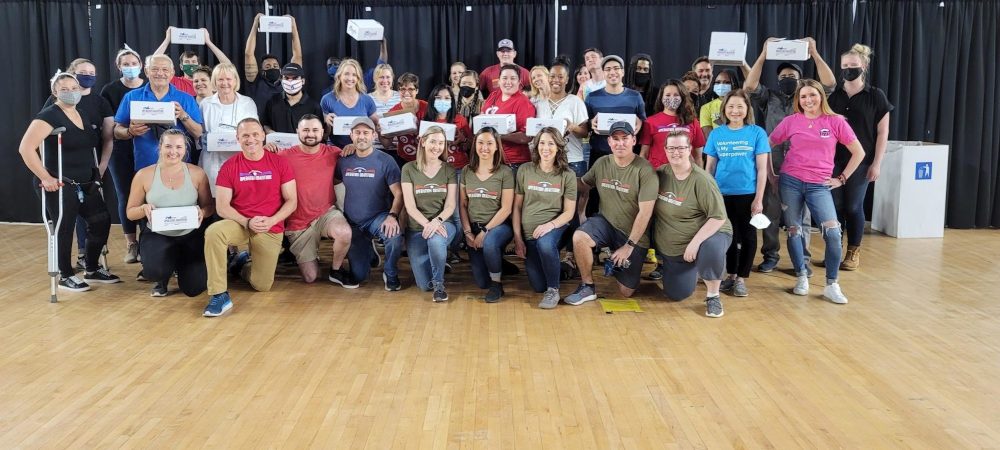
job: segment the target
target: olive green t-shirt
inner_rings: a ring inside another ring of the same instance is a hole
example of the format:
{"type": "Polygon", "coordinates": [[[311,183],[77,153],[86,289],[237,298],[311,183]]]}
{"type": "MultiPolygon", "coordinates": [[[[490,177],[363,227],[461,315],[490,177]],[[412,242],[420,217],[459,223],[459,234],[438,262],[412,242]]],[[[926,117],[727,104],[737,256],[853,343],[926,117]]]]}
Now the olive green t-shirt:
{"type": "MultiPolygon", "coordinates": [[[[598,159],[591,168],[581,179],[588,185],[597,188],[599,197],[599,212],[612,226],[626,235],[630,234],[639,210],[639,202],[652,201],[656,199],[657,187],[656,175],[652,167],[646,159],[636,156],[631,163],[624,167],[619,167],[615,162],[613,155],[605,155],[598,159]]],[[[637,243],[642,248],[649,248],[649,237],[644,231],[642,237],[637,243]]]]}
{"type": "Polygon", "coordinates": [[[517,181],[516,194],[523,196],[521,214],[522,236],[530,240],[535,228],[552,220],[563,213],[563,204],[565,199],[576,201],[577,193],[577,182],[573,170],[565,170],[560,173],[550,173],[544,172],[533,163],[528,162],[520,166],[517,175],[517,181]]]}
{"type": "MultiPolygon", "coordinates": [[[[413,196],[418,210],[422,213],[424,217],[432,219],[440,215],[443,210],[447,196],[447,185],[456,183],[454,168],[447,164],[442,164],[437,173],[432,177],[428,177],[417,167],[416,162],[411,161],[403,166],[401,173],[401,183],[411,183],[413,196]]],[[[419,231],[424,228],[412,217],[408,217],[408,230],[419,231]]]]}
{"type": "Polygon", "coordinates": [[[481,181],[470,167],[466,166],[462,172],[462,187],[468,198],[468,212],[470,221],[484,224],[489,222],[501,207],[502,191],[506,189],[514,189],[515,182],[513,172],[507,165],[501,165],[496,172],[492,173],[485,181],[481,181]]]}
{"type": "Polygon", "coordinates": [[[726,220],[719,232],[732,235],[732,228],[727,216],[722,195],[713,177],[696,165],[685,180],[677,180],[669,163],[655,171],[659,181],[659,189],[654,209],[655,221],[654,232],[657,251],[668,256],[682,256],[687,246],[709,218],[726,220]]]}

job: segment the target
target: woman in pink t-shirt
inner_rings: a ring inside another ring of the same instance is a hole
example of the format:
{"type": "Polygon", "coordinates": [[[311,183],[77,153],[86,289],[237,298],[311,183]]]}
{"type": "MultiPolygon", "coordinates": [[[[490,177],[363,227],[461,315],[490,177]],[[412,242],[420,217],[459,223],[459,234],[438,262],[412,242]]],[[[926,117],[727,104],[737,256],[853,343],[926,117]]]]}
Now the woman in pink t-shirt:
{"type": "Polygon", "coordinates": [[[809,285],[802,241],[799,237],[802,227],[803,208],[808,207],[813,219],[821,223],[826,247],[825,255],[826,283],[823,297],[839,305],[849,302],[838,285],[838,272],[842,251],[842,234],[830,190],[841,188],[863,159],[864,152],[854,132],[843,117],[834,113],[829,106],[822,86],[815,80],[805,79],[800,82],[795,94],[794,113],[787,117],[775,128],[768,140],[772,147],[790,140],[790,147],[783,162],[779,182],[771,175],[771,183],[778,186],[783,206],[783,216],[788,232],[787,246],[798,279],[792,293],[799,295],[808,295],[809,285]],[[852,157],[842,173],[833,175],[835,149],[838,142],[848,148],[852,157]]]}

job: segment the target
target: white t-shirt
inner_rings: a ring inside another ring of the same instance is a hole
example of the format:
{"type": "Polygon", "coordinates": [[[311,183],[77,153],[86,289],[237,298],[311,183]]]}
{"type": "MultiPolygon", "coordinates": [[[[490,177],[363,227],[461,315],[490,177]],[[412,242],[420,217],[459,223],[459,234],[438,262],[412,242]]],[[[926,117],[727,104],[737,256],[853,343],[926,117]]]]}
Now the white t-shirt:
{"type": "MultiPolygon", "coordinates": [[[[585,103],[574,95],[567,95],[562,100],[555,102],[548,100],[543,100],[535,103],[536,109],[536,117],[546,119],[550,118],[568,120],[576,126],[589,120],[585,103]]],[[[568,132],[566,149],[568,162],[578,162],[583,161],[583,144],[580,138],[568,132]]]]}

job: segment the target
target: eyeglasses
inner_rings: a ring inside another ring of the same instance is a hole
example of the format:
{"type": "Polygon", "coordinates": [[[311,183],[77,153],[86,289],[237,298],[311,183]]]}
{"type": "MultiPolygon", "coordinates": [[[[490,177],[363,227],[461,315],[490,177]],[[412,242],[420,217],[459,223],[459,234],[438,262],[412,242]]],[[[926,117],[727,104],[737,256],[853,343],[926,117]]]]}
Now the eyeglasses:
{"type": "Polygon", "coordinates": [[[670,153],[681,153],[691,148],[690,146],[668,146],[664,148],[666,149],[665,150],[670,153]]]}
{"type": "Polygon", "coordinates": [[[402,92],[416,92],[417,90],[416,88],[412,87],[408,87],[404,88],[399,88],[399,91],[402,92]]]}

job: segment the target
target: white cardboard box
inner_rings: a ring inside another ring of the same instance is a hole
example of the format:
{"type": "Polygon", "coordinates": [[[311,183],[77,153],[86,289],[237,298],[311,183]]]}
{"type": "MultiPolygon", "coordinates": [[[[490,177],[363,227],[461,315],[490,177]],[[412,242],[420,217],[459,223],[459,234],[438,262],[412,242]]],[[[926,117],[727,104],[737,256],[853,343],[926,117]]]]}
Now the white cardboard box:
{"type": "Polygon", "coordinates": [[[172,102],[162,102],[132,101],[130,104],[130,121],[136,123],[147,124],[176,125],[176,119],[174,105],[172,102]]]}
{"type": "Polygon", "coordinates": [[[633,114],[603,113],[598,113],[596,117],[597,121],[597,128],[596,132],[599,134],[606,135],[613,124],[620,121],[628,122],[632,127],[634,131],[637,126],[637,115],[633,114]]]}
{"type": "Polygon", "coordinates": [[[215,131],[207,133],[206,151],[213,152],[239,152],[241,149],[235,132],[223,131],[215,131]]]}
{"type": "Polygon", "coordinates": [[[500,135],[504,135],[512,133],[516,130],[516,122],[514,114],[481,114],[473,117],[473,129],[474,133],[478,133],[483,127],[491,127],[497,130],[500,135]]]}
{"type": "Polygon", "coordinates": [[[871,225],[873,229],[898,238],[943,238],[944,228],[948,181],[949,149],[947,145],[921,142],[889,141],[882,163],[879,179],[875,182],[871,225]]]}
{"type": "Polygon", "coordinates": [[[171,43],[174,44],[201,45],[205,45],[205,37],[203,32],[199,29],[173,28],[171,31],[171,43]]]}
{"type": "Polygon", "coordinates": [[[198,213],[199,209],[196,205],[183,207],[156,208],[152,210],[150,228],[153,232],[195,229],[199,227],[198,213]]]}
{"type": "Polygon", "coordinates": [[[334,118],[332,130],[332,135],[338,135],[349,136],[351,133],[351,126],[355,119],[356,119],[360,116],[338,116],[334,118]]]}
{"type": "Polygon", "coordinates": [[[555,128],[563,135],[566,133],[566,121],[562,119],[550,119],[528,118],[526,122],[526,135],[531,136],[536,136],[543,128],[550,127],[555,128]]]}
{"type": "Polygon", "coordinates": [[[291,17],[281,16],[262,16],[259,22],[259,32],[268,33],[292,33],[292,21],[291,17]]]}
{"type": "Polygon", "coordinates": [[[385,137],[391,137],[405,134],[414,133],[418,131],[416,116],[412,113],[403,113],[390,116],[383,116],[379,121],[379,127],[381,131],[381,135],[385,137]]]}
{"type": "Polygon", "coordinates": [[[300,144],[300,141],[296,133],[282,133],[274,132],[266,135],[266,143],[275,143],[279,149],[287,149],[300,144]]]}
{"type": "Polygon", "coordinates": [[[457,126],[453,124],[433,122],[431,121],[421,121],[418,134],[422,136],[429,127],[433,126],[437,126],[443,129],[446,135],[446,139],[450,142],[454,142],[457,129],[457,126]]]}
{"type": "Polygon", "coordinates": [[[708,57],[712,64],[732,66],[742,66],[745,60],[747,45],[747,34],[740,32],[712,32],[708,57]]]}
{"type": "Polygon", "coordinates": [[[357,41],[379,41],[383,39],[384,33],[384,27],[377,21],[369,19],[349,19],[347,26],[347,33],[357,41]]]}
{"type": "Polygon", "coordinates": [[[771,42],[766,43],[766,60],[787,60],[804,61],[809,59],[808,42],[803,40],[781,40],[783,41],[771,42]]]}

